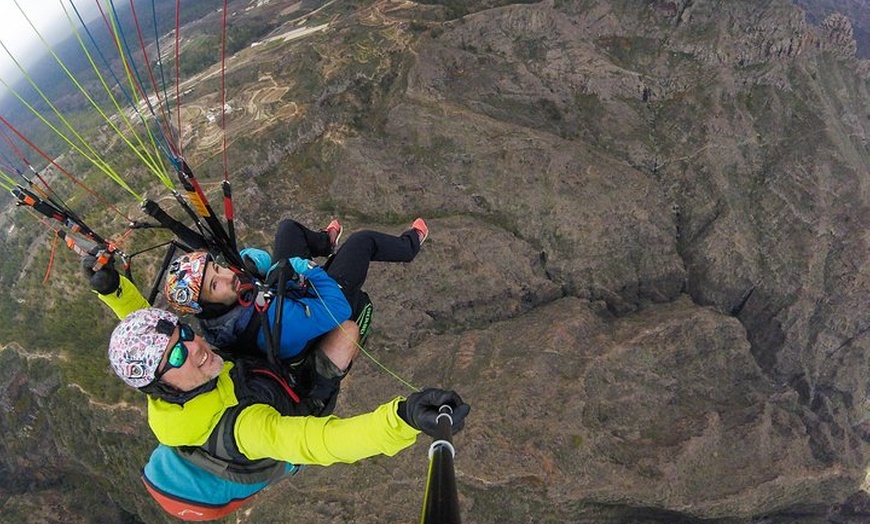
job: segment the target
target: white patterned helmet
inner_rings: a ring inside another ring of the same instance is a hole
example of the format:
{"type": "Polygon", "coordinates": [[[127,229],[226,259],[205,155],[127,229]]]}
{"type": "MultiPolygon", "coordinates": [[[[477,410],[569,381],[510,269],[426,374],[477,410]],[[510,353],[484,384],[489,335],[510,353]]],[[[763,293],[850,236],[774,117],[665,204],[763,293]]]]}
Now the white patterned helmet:
{"type": "Polygon", "coordinates": [[[126,383],[135,388],[140,388],[149,384],[154,380],[160,363],[167,348],[172,335],[178,323],[178,317],[173,313],[155,308],[148,308],[135,311],[122,320],[112,333],[108,350],[108,357],[114,372],[126,383]]]}

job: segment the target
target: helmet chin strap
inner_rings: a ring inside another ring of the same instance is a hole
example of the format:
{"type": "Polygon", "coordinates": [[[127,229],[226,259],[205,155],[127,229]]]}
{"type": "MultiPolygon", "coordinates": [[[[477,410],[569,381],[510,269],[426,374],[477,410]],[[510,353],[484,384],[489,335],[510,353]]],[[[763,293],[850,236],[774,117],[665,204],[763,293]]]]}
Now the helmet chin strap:
{"type": "Polygon", "coordinates": [[[141,391],[153,397],[175,404],[182,405],[189,400],[201,394],[212,390],[216,388],[218,379],[214,378],[203,384],[189,391],[182,391],[162,381],[157,381],[138,388],[141,391]]]}

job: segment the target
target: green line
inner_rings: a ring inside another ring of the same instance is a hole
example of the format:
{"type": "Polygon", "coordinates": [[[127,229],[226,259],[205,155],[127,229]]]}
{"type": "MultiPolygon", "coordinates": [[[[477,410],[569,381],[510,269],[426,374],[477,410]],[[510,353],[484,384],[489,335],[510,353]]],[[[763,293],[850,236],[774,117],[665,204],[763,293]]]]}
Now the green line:
{"type": "MultiPolygon", "coordinates": [[[[127,57],[123,51],[122,44],[119,37],[119,29],[116,18],[114,16],[114,11],[110,5],[106,4],[106,10],[109,14],[113,35],[113,40],[124,68],[127,78],[130,83],[130,94],[138,99],[138,92],[135,87],[139,84],[132,77],[127,57]]],[[[175,189],[171,179],[166,173],[165,167],[161,164],[162,169],[153,173],[170,189],[175,189]]],[[[162,160],[162,155],[159,155],[159,148],[156,143],[153,133],[147,123],[145,127],[150,139],[152,145],[162,160]]],[[[148,96],[146,91],[143,96],[148,96]]]]}
{"type": "MultiPolygon", "coordinates": [[[[120,131],[81,85],[59,58],[36,28],[28,16],[24,13],[17,0],[13,1],[44,46],[78,89],[118,135],[134,152],[152,172],[158,172],[153,160],[144,158],[140,152],[120,131]]],[[[25,76],[29,82],[64,124],[95,157],[100,159],[106,169],[78,149],[77,150],[103,172],[128,190],[133,191],[124,183],[119,182],[120,176],[99,155],[77,132],[66,120],[36,85],[28,74],[22,68],[4,45],[3,47],[25,76]],[[106,170],[113,172],[114,176],[106,170]]]]}
{"type": "MultiPolygon", "coordinates": [[[[104,77],[100,72],[79,33],[67,9],[61,4],[72,31],[106,93],[123,121],[142,149],[142,152],[128,140],[123,133],[95,102],[68,70],[53,50],[46,43],[46,47],[64,71],[108,124],[142,161],[150,171],[163,180],[162,174],[165,170],[165,166],[162,162],[162,157],[155,146],[156,157],[149,152],[115,97],[108,86],[104,77]]],[[[150,129],[145,125],[146,130],[150,135],[150,129]]]]}
{"type": "MultiPolygon", "coordinates": [[[[417,392],[421,391],[419,388],[413,385],[379,361],[372,355],[361,345],[356,340],[354,343],[358,349],[376,365],[389,375],[413,391],[417,392]]],[[[332,319],[342,332],[346,334],[344,329],[327,305],[314,284],[309,280],[308,282],[318,298],[332,319]]],[[[346,335],[348,339],[353,338],[348,335],[346,335]]]]}
{"type": "Polygon", "coordinates": [[[1,180],[0,185],[2,185],[4,189],[10,191],[18,185],[16,180],[14,179],[1,168],[0,169],[0,175],[8,181],[8,184],[4,184],[1,180]]]}
{"type": "Polygon", "coordinates": [[[145,200],[131,188],[121,178],[93,149],[76,131],[50,101],[9,51],[7,47],[0,40],[0,44],[34,89],[48,105],[59,119],[72,133],[96,158],[92,158],[47,120],[30,104],[4,80],[0,79],[1,83],[24,105],[47,126],[72,147],[110,178],[134,196],[140,201],[145,200]]]}
{"type": "MultiPolygon", "coordinates": [[[[74,143],[43,116],[6,82],[0,77],[0,82],[26,107],[41,121],[67,143],[71,147],[78,152],[100,170],[141,202],[145,199],[139,195],[116,173],[111,168],[105,161],[98,157],[95,159],[87,155],[79,146],[74,143]]],[[[31,84],[37,92],[41,94],[43,98],[55,112],[59,117],[71,130],[79,140],[83,140],[58,112],[54,107],[45,97],[36,85],[31,80],[31,84]]],[[[0,46],[6,49],[5,45],[0,42],[0,46]]],[[[22,70],[26,78],[29,78],[26,73],[22,70]]],[[[92,152],[92,148],[88,147],[92,152]]]]}

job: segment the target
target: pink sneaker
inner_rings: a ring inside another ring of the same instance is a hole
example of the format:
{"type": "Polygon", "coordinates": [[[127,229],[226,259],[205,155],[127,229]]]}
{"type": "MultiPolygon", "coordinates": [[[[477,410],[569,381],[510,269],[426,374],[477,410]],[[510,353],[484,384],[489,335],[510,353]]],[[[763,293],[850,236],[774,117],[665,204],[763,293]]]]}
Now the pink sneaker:
{"type": "Polygon", "coordinates": [[[338,219],[333,219],[328,225],[325,230],[328,235],[331,248],[334,252],[344,229],[338,219]]]}
{"type": "Polygon", "coordinates": [[[416,231],[420,240],[420,245],[422,245],[429,235],[429,228],[425,222],[422,218],[418,218],[414,220],[410,228],[416,231]]]}

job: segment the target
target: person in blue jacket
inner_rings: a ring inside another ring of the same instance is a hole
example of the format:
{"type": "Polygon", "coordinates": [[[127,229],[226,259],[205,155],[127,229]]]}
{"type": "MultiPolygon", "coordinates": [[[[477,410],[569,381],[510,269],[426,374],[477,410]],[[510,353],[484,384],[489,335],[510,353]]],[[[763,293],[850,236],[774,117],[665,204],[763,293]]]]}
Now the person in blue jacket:
{"type": "MultiPolygon", "coordinates": [[[[314,231],[293,220],[284,220],[279,224],[272,256],[260,250],[243,250],[242,255],[251,261],[250,268],[264,277],[273,262],[287,259],[295,271],[307,281],[307,288],[291,291],[283,302],[282,319],[278,357],[283,360],[291,360],[304,354],[303,350],[319,337],[336,330],[355,330],[349,317],[360,300],[370,261],[411,262],[428,236],[428,227],[423,219],[417,218],[407,231],[398,236],[367,230],[353,233],[323,268],[310,263],[311,258],[332,254],[343,230],[337,219],[323,231],[314,231]]],[[[204,338],[210,343],[222,349],[257,346],[264,353],[269,349],[244,278],[215,261],[207,251],[196,251],[181,256],[170,264],[166,279],[164,293],[171,306],[179,312],[195,315],[199,320],[204,338]]],[[[329,375],[339,375],[346,371],[356,353],[349,350],[347,355],[329,375]]],[[[278,300],[272,300],[267,311],[270,326],[274,324],[278,300]]]]}

